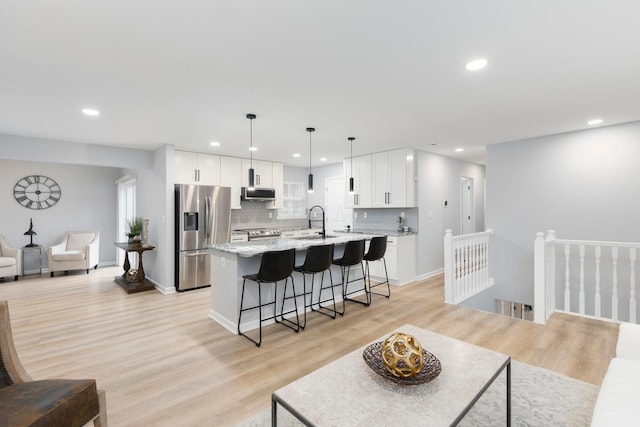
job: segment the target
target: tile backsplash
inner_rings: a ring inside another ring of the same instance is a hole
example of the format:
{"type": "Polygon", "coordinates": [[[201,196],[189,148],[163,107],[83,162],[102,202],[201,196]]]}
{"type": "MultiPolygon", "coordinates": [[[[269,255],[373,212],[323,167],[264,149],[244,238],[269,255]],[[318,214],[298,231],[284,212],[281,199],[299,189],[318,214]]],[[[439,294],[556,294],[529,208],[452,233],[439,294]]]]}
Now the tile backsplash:
{"type": "MultiPolygon", "coordinates": [[[[278,209],[266,209],[265,202],[255,201],[242,201],[242,210],[231,210],[231,230],[240,229],[263,228],[277,228],[281,229],[294,228],[304,228],[308,227],[308,218],[296,219],[278,219],[278,209]]],[[[353,222],[354,229],[396,230],[398,226],[398,218],[403,211],[405,215],[402,225],[410,227],[412,231],[417,231],[418,221],[418,208],[381,208],[379,209],[371,208],[369,209],[354,209],[353,212],[354,217],[353,222]],[[363,218],[366,212],[367,218],[363,218]]]]}
{"type": "Polygon", "coordinates": [[[231,210],[231,229],[272,228],[278,228],[283,229],[290,228],[307,227],[308,223],[307,219],[278,219],[278,209],[265,209],[265,202],[255,201],[242,201],[242,210],[231,210]]]}
{"type": "Polygon", "coordinates": [[[398,227],[398,217],[404,212],[404,218],[401,225],[410,227],[411,231],[418,231],[418,208],[369,208],[367,209],[363,208],[361,209],[354,209],[353,214],[353,225],[354,229],[390,230],[396,230],[398,227]]]}

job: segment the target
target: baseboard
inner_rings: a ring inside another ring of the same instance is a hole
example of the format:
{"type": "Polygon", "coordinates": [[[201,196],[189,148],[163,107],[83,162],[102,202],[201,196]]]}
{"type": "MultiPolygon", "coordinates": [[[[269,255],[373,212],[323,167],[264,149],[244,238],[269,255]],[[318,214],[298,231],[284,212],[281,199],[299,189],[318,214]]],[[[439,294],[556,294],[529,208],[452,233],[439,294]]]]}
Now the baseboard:
{"type": "MultiPolygon", "coordinates": [[[[210,309],[209,314],[209,318],[210,318],[218,323],[226,329],[233,333],[237,335],[237,324],[229,321],[228,319],[214,311],[210,309]]],[[[258,327],[257,321],[255,321],[255,326],[250,329],[253,329],[258,327]]]]}
{"type": "Polygon", "coordinates": [[[429,279],[435,277],[444,273],[444,268],[441,268],[436,270],[420,275],[416,277],[416,281],[420,281],[429,279]]]}
{"type": "Polygon", "coordinates": [[[177,293],[175,286],[166,287],[161,285],[157,282],[147,277],[146,279],[153,283],[155,287],[160,293],[164,295],[168,295],[177,293]]]}

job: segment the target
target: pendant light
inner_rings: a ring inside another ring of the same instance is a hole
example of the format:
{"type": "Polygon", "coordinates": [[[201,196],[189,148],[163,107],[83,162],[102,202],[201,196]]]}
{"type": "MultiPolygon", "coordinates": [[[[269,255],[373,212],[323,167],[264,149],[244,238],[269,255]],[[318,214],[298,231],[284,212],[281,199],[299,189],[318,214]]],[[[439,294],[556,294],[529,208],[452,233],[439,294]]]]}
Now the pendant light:
{"type": "Polygon", "coordinates": [[[351,146],[351,154],[350,158],[351,164],[351,172],[349,180],[349,191],[352,195],[354,192],[354,188],[353,167],[353,142],[355,139],[355,137],[348,137],[349,142],[350,140],[351,146]]]}
{"type": "Polygon", "coordinates": [[[315,128],[310,127],[305,129],[307,130],[305,131],[309,132],[309,164],[308,185],[308,193],[312,193],[314,192],[313,185],[313,176],[311,168],[311,159],[312,153],[311,148],[311,135],[315,130],[315,128]]]}
{"type": "Polygon", "coordinates": [[[248,190],[254,190],[255,188],[254,182],[255,178],[254,169],[253,170],[252,159],[253,148],[252,143],[252,123],[256,116],[255,114],[246,114],[246,118],[250,120],[250,167],[248,173],[248,190]]]}

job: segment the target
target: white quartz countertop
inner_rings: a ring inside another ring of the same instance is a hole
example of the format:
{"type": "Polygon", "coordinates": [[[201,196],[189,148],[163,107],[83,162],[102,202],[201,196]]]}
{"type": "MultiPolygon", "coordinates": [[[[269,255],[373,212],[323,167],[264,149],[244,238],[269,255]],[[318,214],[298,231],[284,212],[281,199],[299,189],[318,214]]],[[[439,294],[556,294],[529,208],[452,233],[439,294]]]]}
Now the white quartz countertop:
{"type": "Polygon", "coordinates": [[[348,232],[341,230],[335,230],[336,233],[353,234],[379,235],[385,235],[395,237],[401,236],[414,235],[418,233],[414,231],[403,232],[405,231],[389,230],[367,229],[355,229],[348,232]]]}
{"type": "Polygon", "coordinates": [[[383,235],[385,233],[373,233],[369,234],[361,233],[333,233],[324,238],[318,238],[314,236],[313,238],[302,237],[296,238],[284,238],[262,239],[246,242],[238,242],[219,244],[208,246],[209,249],[217,250],[223,252],[235,254],[242,257],[250,257],[260,255],[268,251],[275,251],[291,249],[301,250],[305,250],[310,246],[330,244],[344,244],[349,241],[365,239],[369,240],[373,237],[383,235]]]}

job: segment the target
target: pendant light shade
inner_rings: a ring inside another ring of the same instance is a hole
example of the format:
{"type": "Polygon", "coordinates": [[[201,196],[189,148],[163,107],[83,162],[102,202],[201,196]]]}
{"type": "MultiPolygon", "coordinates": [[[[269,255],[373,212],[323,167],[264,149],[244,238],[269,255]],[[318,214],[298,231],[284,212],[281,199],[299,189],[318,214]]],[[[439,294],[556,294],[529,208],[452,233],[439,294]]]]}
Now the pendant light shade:
{"type": "Polygon", "coordinates": [[[354,188],[353,167],[353,142],[355,139],[355,137],[349,137],[348,139],[350,142],[351,153],[350,154],[351,168],[349,182],[349,191],[352,195],[354,192],[354,188]]]}
{"type": "Polygon", "coordinates": [[[248,171],[248,190],[255,190],[255,174],[252,163],[252,155],[253,151],[252,138],[252,123],[256,116],[255,114],[246,114],[246,118],[250,120],[250,167],[248,171]]]}
{"type": "Polygon", "coordinates": [[[313,178],[311,162],[312,152],[311,134],[315,131],[315,128],[310,127],[305,129],[307,130],[305,131],[309,132],[309,164],[308,185],[308,193],[312,193],[314,192],[313,183],[313,178]]]}

